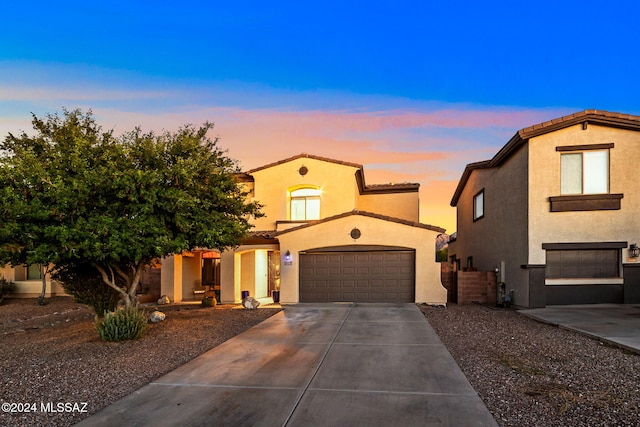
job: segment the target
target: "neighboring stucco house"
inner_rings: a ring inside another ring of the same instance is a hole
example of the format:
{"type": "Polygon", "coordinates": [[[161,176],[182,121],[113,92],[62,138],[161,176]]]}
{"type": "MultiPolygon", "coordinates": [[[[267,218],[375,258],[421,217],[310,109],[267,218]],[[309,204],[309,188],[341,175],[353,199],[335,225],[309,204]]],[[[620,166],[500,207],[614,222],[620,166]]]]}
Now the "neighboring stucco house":
{"type": "MultiPolygon", "coordinates": [[[[419,222],[419,183],[366,185],[362,165],[305,154],[301,154],[239,174],[237,179],[245,186],[250,198],[262,204],[264,217],[252,220],[254,229],[238,248],[220,253],[220,298],[222,303],[240,303],[243,290],[258,298],[270,297],[274,290],[279,290],[281,303],[354,301],[359,302],[422,302],[446,305],[446,290],[440,282],[440,266],[435,261],[435,239],[444,229],[419,222]]],[[[162,292],[173,300],[190,299],[194,283],[199,284],[200,250],[186,256],[182,255],[162,260],[162,292]]]]}
{"type": "MultiPolygon", "coordinates": [[[[42,286],[41,269],[39,264],[29,266],[17,266],[13,269],[10,265],[0,266],[0,277],[4,277],[8,281],[14,282],[16,286],[15,293],[10,295],[13,297],[36,298],[41,294],[42,286]]],[[[47,287],[45,297],[59,296],[63,296],[67,295],[61,285],[53,280],[52,282],[47,275],[47,287]]]]}
{"type": "Polygon", "coordinates": [[[615,303],[640,303],[640,267],[637,250],[633,250],[640,239],[640,187],[637,182],[640,159],[640,117],[597,110],[588,110],[522,129],[490,160],[467,164],[450,204],[457,209],[457,239],[449,244],[449,255],[457,267],[491,271],[498,269],[498,282],[505,282],[507,290],[513,290],[513,303],[520,307],[541,307],[556,304],[615,303]]]}

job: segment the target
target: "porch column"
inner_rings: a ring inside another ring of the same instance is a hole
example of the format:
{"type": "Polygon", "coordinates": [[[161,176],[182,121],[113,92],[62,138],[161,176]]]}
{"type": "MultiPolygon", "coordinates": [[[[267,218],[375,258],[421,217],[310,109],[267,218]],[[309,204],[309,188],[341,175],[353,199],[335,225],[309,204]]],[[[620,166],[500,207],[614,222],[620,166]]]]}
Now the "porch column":
{"type": "Polygon", "coordinates": [[[228,251],[221,252],[220,271],[220,276],[221,296],[220,294],[221,303],[230,304],[236,303],[240,298],[240,292],[238,288],[237,292],[237,296],[236,298],[235,275],[235,260],[236,256],[233,250],[228,251]]]}
{"type": "Polygon", "coordinates": [[[172,302],[178,302],[182,301],[182,285],[183,287],[182,279],[183,275],[182,270],[182,255],[177,255],[177,254],[163,259],[161,269],[161,295],[167,295],[172,302]]]}

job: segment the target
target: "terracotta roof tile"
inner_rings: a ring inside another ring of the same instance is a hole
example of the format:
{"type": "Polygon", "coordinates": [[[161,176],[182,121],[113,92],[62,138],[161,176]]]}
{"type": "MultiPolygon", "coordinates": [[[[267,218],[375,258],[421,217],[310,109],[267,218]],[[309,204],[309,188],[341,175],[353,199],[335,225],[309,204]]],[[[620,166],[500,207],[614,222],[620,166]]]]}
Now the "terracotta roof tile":
{"type": "Polygon", "coordinates": [[[253,238],[260,238],[271,239],[275,238],[276,234],[277,234],[277,230],[260,230],[258,231],[253,231],[249,232],[249,236],[253,238]]]}
{"type": "Polygon", "coordinates": [[[253,169],[246,172],[247,174],[251,174],[258,171],[282,164],[296,160],[302,158],[306,158],[338,164],[352,167],[360,169],[364,167],[360,164],[359,164],[337,160],[329,158],[317,156],[305,153],[301,153],[301,154],[268,164],[253,169]]]}
{"type": "Polygon", "coordinates": [[[407,220],[383,215],[355,209],[354,210],[311,222],[292,228],[278,232],[276,236],[320,224],[342,218],[348,217],[354,215],[358,215],[406,225],[435,231],[443,234],[446,230],[440,227],[407,220]]]}

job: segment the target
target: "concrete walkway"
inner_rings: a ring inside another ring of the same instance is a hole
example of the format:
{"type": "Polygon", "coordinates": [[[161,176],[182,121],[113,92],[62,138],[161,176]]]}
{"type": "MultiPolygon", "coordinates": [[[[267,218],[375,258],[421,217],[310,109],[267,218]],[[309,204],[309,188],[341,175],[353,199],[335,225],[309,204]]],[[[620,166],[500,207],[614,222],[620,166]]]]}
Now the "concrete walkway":
{"type": "Polygon", "coordinates": [[[413,304],[300,304],[286,307],[283,311],[115,403],[80,423],[85,426],[172,426],[405,426],[497,426],[496,422],[418,308],[413,304]]]}
{"type": "Polygon", "coordinates": [[[577,305],[549,306],[544,308],[520,310],[519,313],[542,322],[549,323],[567,329],[576,331],[596,338],[604,342],[610,343],[640,354],[640,304],[592,304],[590,305],[577,305]]]}

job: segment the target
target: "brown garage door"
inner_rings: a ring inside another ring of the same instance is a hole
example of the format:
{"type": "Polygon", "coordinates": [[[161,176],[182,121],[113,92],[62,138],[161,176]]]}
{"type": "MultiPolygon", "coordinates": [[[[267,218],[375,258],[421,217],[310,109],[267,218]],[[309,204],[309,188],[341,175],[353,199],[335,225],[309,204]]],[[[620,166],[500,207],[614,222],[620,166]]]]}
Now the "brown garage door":
{"type": "Polygon", "coordinates": [[[415,252],[411,250],[397,250],[393,251],[324,252],[305,253],[300,255],[300,302],[339,302],[343,301],[358,302],[415,302],[415,252]]]}

